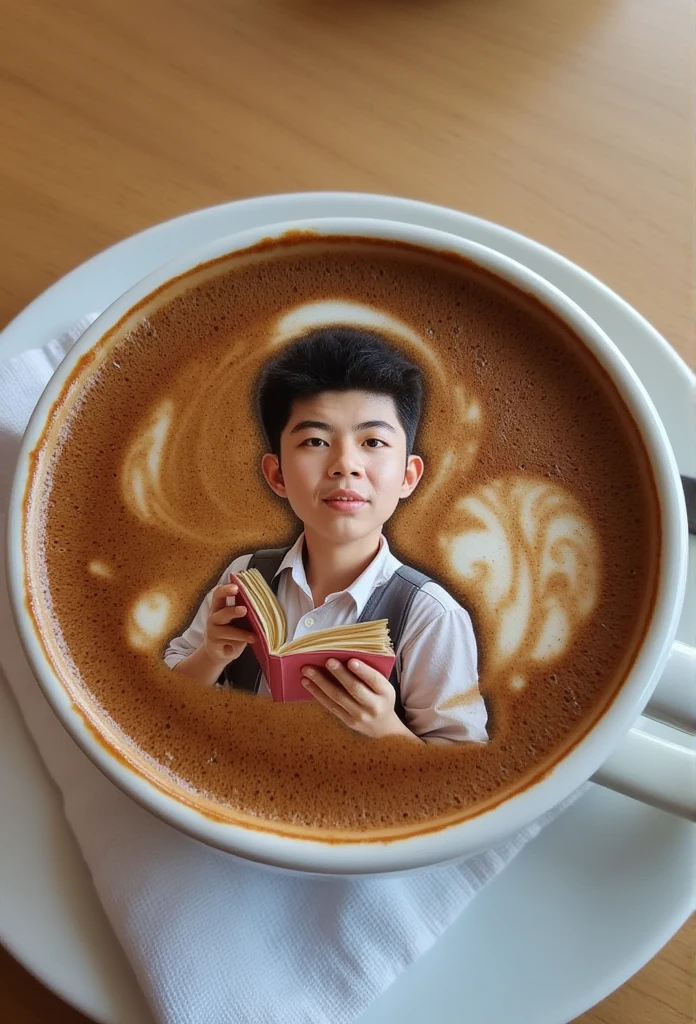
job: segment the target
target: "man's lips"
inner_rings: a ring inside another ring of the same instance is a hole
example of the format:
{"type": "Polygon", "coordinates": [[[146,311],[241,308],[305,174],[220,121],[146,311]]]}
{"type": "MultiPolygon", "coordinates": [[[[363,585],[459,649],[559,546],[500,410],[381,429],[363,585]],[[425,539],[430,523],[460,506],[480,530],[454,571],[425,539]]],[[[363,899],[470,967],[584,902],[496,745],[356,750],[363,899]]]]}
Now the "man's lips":
{"type": "Polygon", "coordinates": [[[350,497],[339,497],[323,499],[324,503],[334,510],[341,512],[349,512],[356,511],[368,504],[367,499],[352,496],[350,497]]]}

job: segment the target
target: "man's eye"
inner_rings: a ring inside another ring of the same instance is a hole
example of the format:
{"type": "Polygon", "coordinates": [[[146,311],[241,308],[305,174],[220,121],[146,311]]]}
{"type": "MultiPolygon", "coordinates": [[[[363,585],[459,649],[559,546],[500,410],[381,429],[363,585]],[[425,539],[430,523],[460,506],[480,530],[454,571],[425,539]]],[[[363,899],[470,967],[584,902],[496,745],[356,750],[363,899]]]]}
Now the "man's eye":
{"type": "Polygon", "coordinates": [[[324,439],[316,437],[308,438],[303,444],[307,446],[316,447],[327,443],[324,439]],[[313,442],[318,442],[318,444],[314,444],[313,442]]]}
{"type": "Polygon", "coordinates": [[[364,443],[369,444],[373,447],[380,446],[385,446],[385,442],[380,439],[376,438],[370,438],[364,443]],[[370,444],[373,442],[376,442],[376,444],[370,444]]]}

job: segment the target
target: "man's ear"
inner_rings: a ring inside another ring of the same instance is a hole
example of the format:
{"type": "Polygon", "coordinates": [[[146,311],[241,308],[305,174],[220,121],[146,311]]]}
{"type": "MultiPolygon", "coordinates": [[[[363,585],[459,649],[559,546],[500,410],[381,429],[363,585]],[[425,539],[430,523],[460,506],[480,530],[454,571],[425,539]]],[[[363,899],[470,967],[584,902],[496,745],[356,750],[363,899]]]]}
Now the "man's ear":
{"type": "Polygon", "coordinates": [[[416,455],[411,455],[408,459],[401,490],[400,499],[407,497],[414,491],[420,480],[424,471],[424,462],[422,458],[416,455]]]}
{"type": "Polygon", "coordinates": [[[287,497],[287,493],[285,487],[281,470],[279,457],[272,453],[266,453],[262,459],[261,466],[264,477],[271,488],[276,494],[282,497],[287,497]]]}

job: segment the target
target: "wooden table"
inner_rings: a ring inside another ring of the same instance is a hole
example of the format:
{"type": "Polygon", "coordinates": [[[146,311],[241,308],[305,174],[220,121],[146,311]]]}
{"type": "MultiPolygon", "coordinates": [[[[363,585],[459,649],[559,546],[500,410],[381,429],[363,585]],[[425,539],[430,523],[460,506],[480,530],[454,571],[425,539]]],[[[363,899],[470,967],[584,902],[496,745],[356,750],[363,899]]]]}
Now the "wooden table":
{"type": "MultiPolygon", "coordinates": [[[[694,14],[687,0],[293,0],[0,0],[3,45],[0,49],[3,250],[0,280],[0,324],[5,322],[63,273],[119,238],[193,208],[260,193],[311,189],[363,190],[405,195],[468,210],[539,239],[601,277],[651,320],[693,366],[696,362],[693,333],[692,185],[694,14]]],[[[693,1018],[693,921],[641,973],[579,1021],[585,1024],[685,1024],[693,1018]]],[[[1,1018],[16,1024],[82,1021],[3,953],[0,957],[1,1018]]]]}

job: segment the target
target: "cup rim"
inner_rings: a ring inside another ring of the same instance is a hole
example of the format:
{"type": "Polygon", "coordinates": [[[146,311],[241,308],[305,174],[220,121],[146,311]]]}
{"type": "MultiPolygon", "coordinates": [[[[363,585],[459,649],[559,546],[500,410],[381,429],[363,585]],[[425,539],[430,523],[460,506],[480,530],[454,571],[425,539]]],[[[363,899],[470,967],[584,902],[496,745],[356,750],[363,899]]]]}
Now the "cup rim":
{"type": "Polygon", "coordinates": [[[485,245],[436,229],[372,218],[319,218],[266,225],[227,235],[167,262],[137,282],[105,310],[81,336],[54,373],[33,412],[21,444],[10,495],[7,537],[7,576],[13,616],[22,645],[42,691],[67,731],[102,772],[136,801],[173,826],[209,844],[251,860],[304,873],[351,874],[389,873],[450,861],[489,848],[546,813],[594,774],[643,710],[667,660],[676,631],[686,584],[687,530],[678,469],[664,426],[636,373],[608,336],[574,301],[534,271],[485,245]],[[69,698],[35,634],[26,599],[26,577],[22,543],[24,519],[23,502],[30,481],[31,455],[67,378],[82,357],[134,307],[160,287],[210,261],[229,257],[266,239],[277,240],[288,232],[312,232],[319,235],[385,239],[461,256],[540,300],[578,335],[616,386],[644,442],[657,490],[662,526],[661,562],[653,613],[636,658],[614,700],[581,740],[540,779],[475,817],[423,834],[390,840],[376,839],[344,844],[254,830],[240,824],[216,821],[182,803],[111,755],[95,736],[69,698]]]}

